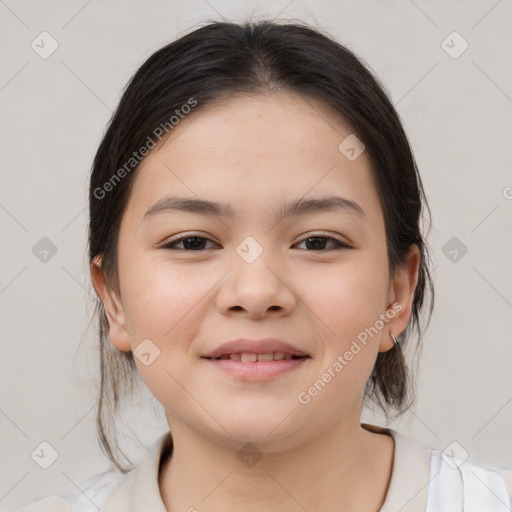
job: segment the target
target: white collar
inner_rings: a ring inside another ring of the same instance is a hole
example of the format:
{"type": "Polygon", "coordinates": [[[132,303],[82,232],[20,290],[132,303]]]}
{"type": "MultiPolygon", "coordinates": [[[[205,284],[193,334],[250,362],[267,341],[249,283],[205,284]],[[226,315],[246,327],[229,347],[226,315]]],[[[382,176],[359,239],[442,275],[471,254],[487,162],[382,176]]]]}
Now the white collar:
{"type": "MultiPolygon", "coordinates": [[[[379,433],[384,433],[392,436],[395,444],[395,451],[391,478],[385,501],[379,512],[395,512],[399,510],[410,512],[425,512],[427,502],[430,472],[430,464],[431,448],[425,445],[407,437],[393,429],[362,423],[361,426],[367,430],[379,433]]],[[[150,510],[154,512],[167,512],[161,497],[158,478],[161,455],[169,440],[170,435],[168,431],[160,437],[150,448],[139,464],[131,471],[125,475],[112,491],[100,510],[104,512],[138,512],[142,510],[150,510]]]]}

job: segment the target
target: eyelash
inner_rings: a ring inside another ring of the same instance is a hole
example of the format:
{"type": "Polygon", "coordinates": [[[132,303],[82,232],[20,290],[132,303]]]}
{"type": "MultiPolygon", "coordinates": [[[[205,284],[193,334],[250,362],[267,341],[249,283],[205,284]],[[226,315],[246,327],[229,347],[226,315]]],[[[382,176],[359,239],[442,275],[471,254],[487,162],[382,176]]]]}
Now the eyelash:
{"type": "MultiPolygon", "coordinates": [[[[173,250],[177,250],[185,252],[201,252],[207,249],[191,250],[178,248],[174,247],[181,242],[190,239],[194,238],[211,241],[211,240],[205,237],[199,236],[192,234],[188,234],[177,239],[171,241],[161,246],[161,248],[166,249],[173,250]]],[[[330,250],[349,249],[353,247],[333,237],[320,235],[312,235],[314,236],[309,236],[296,243],[299,244],[312,239],[322,239],[329,240],[333,242],[336,248],[330,250]]],[[[320,250],[310,250],[307,252],[326,252],[326,250],[322,249],[320,250]]]]}

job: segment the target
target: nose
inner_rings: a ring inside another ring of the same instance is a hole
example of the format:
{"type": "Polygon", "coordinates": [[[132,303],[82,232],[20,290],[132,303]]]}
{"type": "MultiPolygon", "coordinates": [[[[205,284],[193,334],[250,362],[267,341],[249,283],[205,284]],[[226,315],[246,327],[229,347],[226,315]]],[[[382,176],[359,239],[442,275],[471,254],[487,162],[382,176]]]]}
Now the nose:
{"type": "Polygon", "coordinates": [[[254,261],[249,263],[242,258],[235,257],[233,268],[221,283],[221,288],[217,297],[219,311],[225,315],[242,315],[252,319],[262,319],[265,315],[278,316],[287,316],[296,308],[297,300],[290,278],[271,257],[265,257],[265,251],[254,261]]]}

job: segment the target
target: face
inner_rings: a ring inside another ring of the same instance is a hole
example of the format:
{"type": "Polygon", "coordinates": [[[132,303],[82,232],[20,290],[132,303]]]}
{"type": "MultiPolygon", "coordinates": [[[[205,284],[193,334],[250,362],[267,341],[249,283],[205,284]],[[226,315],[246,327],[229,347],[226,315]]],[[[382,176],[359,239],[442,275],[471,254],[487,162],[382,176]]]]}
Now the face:
{"type": "MultiPolygon", "coordinates": [[[[272,97],[235,97],[193,114],[179,123],[162,146],[152,151],[140,164],[121,224],[118,243],[120,295],[102,292],[110,324],[109,338],[119,350],[133,350],[141,378],[163,406],[172,431],[173,423],[186,426],[202,436],[229,445],[250,441],[281,449],[295,445],[344,420],[359,423],[363,390],[378,353],[393,348],[388,327],[397,335],[407,326],[415,280],[414,272],[389,276],[384,220],[366,152],[351,160],[337,147],[352,131],[338,118],[314,101],[283,94],[272,97]],[[307,354],[294,368],[272,376],[248,379],[230,374],[202,356],[228,341],[240,338],[279,338],[307,354]],[[161,201],[172,196],[215,202],[234,215],[214,215],[208,207],[196,212],[164,207],[161,201]],[[296,201],[337,197],[339,202],[330,208],[297,209],[282,217],[283,209],[296,201]],[[344,206],[340,198],[351,201],[352,207],[344,206]]],[[[102,291],[101,278],[94,272],[95,288],[102,291]]]]}

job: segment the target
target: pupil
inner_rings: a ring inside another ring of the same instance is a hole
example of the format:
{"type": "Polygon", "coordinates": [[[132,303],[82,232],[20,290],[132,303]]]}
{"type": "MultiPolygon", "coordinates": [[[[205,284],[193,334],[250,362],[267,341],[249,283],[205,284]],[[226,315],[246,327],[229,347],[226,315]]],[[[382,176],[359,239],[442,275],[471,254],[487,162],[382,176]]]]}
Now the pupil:
{"type": "Polygon", "coordinates": [[[202,248],[202,244],[206,243],[206,239],[200,237],[194,236],[195,237],[190,237],[183,240],[184,247],[194,249],[198,249],[202,248]],[[195,241],[191,244],[188,242],[191,240],[195,241]]]}
{"type": "Polygon", "coordinates": [[[321,237],[311,237],[313,238],[308,238],[306,241],[307,244],[313,240],[316,241],[312,243],[314,249],[315,248],[324,248],[325,242],[326,244],[326,239],[321,237]],[[318,247],[319,244],[322,247],[318,247]]]}

